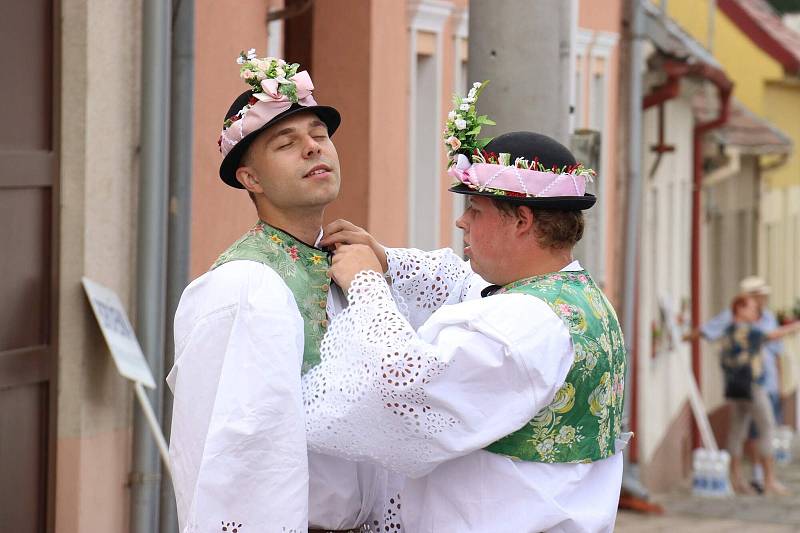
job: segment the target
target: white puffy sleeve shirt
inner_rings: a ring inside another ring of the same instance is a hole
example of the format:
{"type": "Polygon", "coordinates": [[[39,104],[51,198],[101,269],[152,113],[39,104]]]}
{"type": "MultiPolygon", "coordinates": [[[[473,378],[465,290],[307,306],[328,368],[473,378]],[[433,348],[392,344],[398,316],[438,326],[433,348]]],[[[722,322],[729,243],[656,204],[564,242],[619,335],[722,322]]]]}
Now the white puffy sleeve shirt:
{"type": "MultiPolygon", "coordinates": [[[[359,465],[342,459],[307,452],[300,380],[304,341],[303,324],[292,293],[280,277],[270,267],[251,261],[231,261],[196,279],[184,291],[175,318],[176,361],[167,381],[174,395],[170,453],[181,533],[218,532],[225,524],[243,524],[239,531],[278,532],[306,531],[308,525],[325,529],[345,529],[381,519],[387,473],[371,465],[359,465]]],[[[329,315],[339,311],[331,291],[329,301],[329,315]]]]}
{"type": "Polygon", "coordinates": [[[303,326],[292,294],[275,272],[259,263],[234,260],[195,280],[184,292],[175,317],[176,361],[167,379],[175,397],[170,452],[181,533],[219,531],[227,523],[242,524],[242,531],[304,531],[307,526],[308,500],[308,467],[302,403],[299,391],[303,348],[303,326]]]}
{"type": "Polygon", "coordinates": [[[543,301],[526,295],[506,294],[441,307],[415,332],[393,301],[391,290],[379,274],[368,272],[359,274],[348,292],[349,307],[332,321],[322,347],[322,363],[307,373],[303,381],[307,416],[307,433],[310,449],[358,460],[370,460],[410,477],[421,477],[445,461],[477,451],[528,423],[539,410],[549,404],[564,381],[573,359],[570,336],[564,324],[543,301]]]}
{"type": "MultiPolygon", "coordinates": [[[[387,249],[392,288],[377,273],[360,273],[349,290],[349,307],[332,321],[322,348],[322,363],[303,378],[309,448],[352,459],[373,461],[408,477],[401,492],[401,514],[404,530],[419,533],[457,532],[464,533],[608,532],[613,530],[622,471],[622,454],[590,464],[548,464],[520,461],[482,450],[488,445],[526,425],[538,411],[550,403],[572,365],[574,354],[568,328],[543,300],[524,294],[501,294],[481,299],[479,291],[487,285],[466,263],[448,249],[425,253],[418,250],[387,249]]],[[[580,270],[577,261],[563,270],[580,270]]]]}

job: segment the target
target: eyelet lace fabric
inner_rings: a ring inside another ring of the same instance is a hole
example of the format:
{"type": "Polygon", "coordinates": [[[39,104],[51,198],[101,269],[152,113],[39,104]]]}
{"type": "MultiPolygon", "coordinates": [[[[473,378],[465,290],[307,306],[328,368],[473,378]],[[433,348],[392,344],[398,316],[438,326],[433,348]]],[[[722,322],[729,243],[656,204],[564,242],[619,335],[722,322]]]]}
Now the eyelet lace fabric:
{"type": "Polygon", "coordinates": [[[415,328],[419,328],[441,305],[457,303],[463,300],[469,292],[473,283],[485,283],[480,277],[473,273],[469,265],[449,248],[426,252],[417,249],[387,248],[386,253],[393,294],[406,305],[409,322],[415,328]]]}
{"type": "Polygon", "coordinates": [[[402,533],[405,531],[402,524],[401,513],[401,497],[400,493],[404,484],[405,480],[404,476],[389,472],[386,480],[386,484],[379,488],[376,500],[378,503],[373,508],[369,515],[367,523],[372,527],[372,531],[376,533],[402,533]]]}
{"type": "Polygon", "coordinates": [[[404,530],[401,523],[400,510],[401,512],[400,494],[396,493],[386,499],[383,503],[381,515],[374,518],[370,523],[373,532],[380,533],[402,533],[404,530]]]}
{"type": "Polygon", "coordinates": [[[380,274],[368,270],[358,274],[352,283],[348,295],[349,307],[333,319],[321,347],[321,363],[306,374],[303,380],[308,445],[312,450],[344,457],[353,460],[370,460],[402,474],[417,476],[429,471],[434,447],[427,444],[438,433],[459,423],[456,419],[430,405],[424,387],[429,381],[443,372],[447,365],[439,360],[433,348],[418,339],[414,330],[399,310],[392,297],[392,293],[380,274]]]}

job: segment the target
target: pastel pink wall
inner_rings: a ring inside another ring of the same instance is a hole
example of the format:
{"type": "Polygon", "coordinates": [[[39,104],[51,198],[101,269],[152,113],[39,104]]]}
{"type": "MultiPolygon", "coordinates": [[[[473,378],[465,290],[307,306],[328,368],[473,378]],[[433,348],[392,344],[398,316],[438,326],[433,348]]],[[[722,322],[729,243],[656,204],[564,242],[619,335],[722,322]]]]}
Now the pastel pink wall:
{"type": "Polygon", "coordinates": [[[371,23],[371,53],[370,61],[372,77],[370,100],[370,111],[371,119],[369,140],[370,178],[368,228],[384,245],[399,246],[407,244],[408,222],[408,124],[409,48],[405,1],[382,2],[378,1],[372,4],[371,23]]]}
{"type": "Polygon", "coordinates": [[[619,33],[621,29],[621,20],[622,0],[580,0],[578,24],[580,27],[619,33]]]}
{"type": "Polygon", "coordinates": [[[370,63],[370,13],[369,4],[361,0],[340,0],[336,2],[315,2],[312,53],[316,101],[337,107],[342,116],[342,124],[335,134],[334,140],[339,156],[342,174],[342,186],[339,199],[327,210],[327,219],[345,218],[362,227],[367,225],[370,175],[369,135],[371,122],[370,111],[371,96],[370,85],[372,81],[370,63]]]}
{"type": "Polygon", "coordinates": [[[125,532],[129,527],[129,510],[130,495],[129,484],[131,437],[130,427],[111,431],[88,432],[75,437],[58,438],[56,445],[57,466],[56,481],[56,533],[78,533],[88,531],[125,532]]]}
{"type": "Polygon", "coordinates": [[[263,56],[266,51],[267,36],[266,21],[268,3],[261,0],[237,0],[235,7],[230,2],[199,2],[196,7],[195,78],[195,112],[192,207],[192,225],[190,275],[192,279],[206,271],[220,253],[258,219],[253,206],[246,192],[227,187],[219,178],[218,170],[221,159],[217,143],[224,116],[234,99],[246,88],[238,76],[238,66],[234,61],[240,51],[253,47],[263,56]]]}
{"type": "MultiPolygon", "coordinates": [[[[306,65],[314,81],[316,101],[336,107],[342,115],[342,124],[334,138],[342,168],[342,187],[339,199],[327,210],[326,221],[344,217],[370,230],[383,242],[395,246],[405,244],[407,237],[407,217],[408,38],[405,2],[384,2],[372,0],[338,0],[334,2],[316,2],[313,9],[312,65],[306,65]]],[[[223,116],[232,101],[245,87],[239,79],[235,57],[243,48],[256,47],[259,54],[264,54],[267,40],[266,16],[268,7],[264,1],[242,0],[234,10],[225,2],[202,2],[197,5],[194,158],[192,212],[191,278],[201,275],[221,252],[254,222],[256,215],[247,195],[224,185],[218,178],[218,168],[221,158],[216,145],[223,116]]]]}

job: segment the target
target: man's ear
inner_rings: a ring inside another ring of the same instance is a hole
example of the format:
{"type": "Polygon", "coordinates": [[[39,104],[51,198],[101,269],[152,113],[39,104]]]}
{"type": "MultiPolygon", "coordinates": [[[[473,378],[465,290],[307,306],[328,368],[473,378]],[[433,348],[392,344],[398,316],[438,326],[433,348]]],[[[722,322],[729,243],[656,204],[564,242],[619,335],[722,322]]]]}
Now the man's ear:
{"type": "Polygon", "coordinates": [[[516,225],[515,229],[517,234],[521,236],[532,232],[535,222],[535,214],[531,208],[525,205],[516,207],[516,225]]]}
{"type": "Polygon", "coordinates": [[[238,182],[247,190],[252,193],[261,194],[263,193],[263,188],[261,187],[260,180],[253,169],[248,166],[241,166],[236,171],[235,176],[238,182]]]}

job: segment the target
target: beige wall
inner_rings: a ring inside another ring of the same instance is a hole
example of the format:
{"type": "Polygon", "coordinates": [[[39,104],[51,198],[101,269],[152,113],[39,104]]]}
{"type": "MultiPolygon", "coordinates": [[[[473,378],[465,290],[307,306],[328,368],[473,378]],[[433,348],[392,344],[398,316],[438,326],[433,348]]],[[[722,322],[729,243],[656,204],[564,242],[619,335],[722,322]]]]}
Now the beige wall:
{"type": "MultiPolygon", "coordinates": [[[[638,390],[636,401],[638,405],[637,436],[640,463],[648,463],[662,443],[672,422],[678,415],[688,397],[687,374],[690,370],[690,348],[688,343],[681,343],[671,349],[653,350],[652,325],[657,322],[659,315],[659,300],[664,296],[671,298],[674,308],[690,296],[690,242],[693,114],[687,98],[678,98],[667,102],[665,112],[669,119],[668,126],[665,130],[665,142],[675,146],[675,151],[664,156],[653,178],[645,177],[644,200],[642,211],[638,321],[639,325],[637,360],[635,367],[638,390]]],[[[645,112],[643,119],[643,169],[652,169],[654,154],[647,149],[657,141],[657,109],[651,108],[645,112]]]]}
{"type": "MultiPolygon", "coordinates": [[[[728,307],[733,297],[738,291],[739,280],[756,272],[758,205],[760,181],[757,156],[742,155],[740,159],[738,171],[713,187],[705,187],[703,224],[701,228],[702,255],[701,280],[702,293],[701,304],[701,319],[705,321],[728,307]]],[[[719,345],[703,342],[701,348],[701,388],[706,409],[710,413],[724,405],[723,377],[718,358],[719,345]]],[[[728,149],[729,156],[735,151],[728,149]]]]}
{"type": "MultiPolygon", "coordinates": [[[[761,224],[759,237],[758,272],[766,278],[773,291],[770,300],[770,305],[773,310],[790,310],[800,298],[800,279],[797,266],[800,262],[800,186],[771,187],[763,183],[761,194],[761,224]]],[[[784,340],[786,356],[782,360],[782,376],[781,391],[786,394],[797,388],[800,383],[800,339],[796,334],[784,340]]]]}
{"type": "Polygon", "coordinates": [[[56,464],[56,532],[61,533],[92,531],[127,532],[129,492],[126,483],[130,467],[132,394],[129,384],[119,376],[101,337],[80,284],[82,274],[114,289],[131,312],[135,261],[134,252],[138,159],[140,14],[141,2],[89,2],[85,0],[65,0],[61,5],[61,44],[62,86],[60,91],[61,125],[59,292],[56,464]]]}

